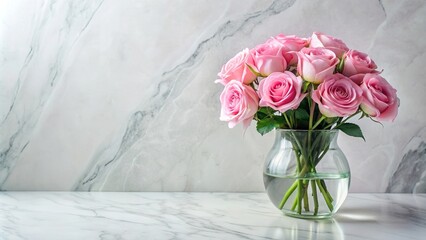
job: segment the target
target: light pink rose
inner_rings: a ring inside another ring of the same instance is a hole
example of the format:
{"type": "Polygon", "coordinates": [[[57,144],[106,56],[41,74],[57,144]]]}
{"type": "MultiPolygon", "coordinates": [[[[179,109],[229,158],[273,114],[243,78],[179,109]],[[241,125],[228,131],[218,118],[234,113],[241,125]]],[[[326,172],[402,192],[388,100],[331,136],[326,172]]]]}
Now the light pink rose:
{"type": "Polygon", "coordinates": [[[255,48],[250,51],[253,57],[255,67],[259,73],[263,76],[267,76],[273,72],[284,72],[287,66],[287,64],[283,56],[282,51],[282,46],[266,43],[254,47],[255,48]]]}
{"type": "Polygon", "coordinates": [[[259,106],[266,107],[270,107],[281,112],[284,112],[290,109],[297,109],[300,103],[306,95],[301,93],[303,81],[300,77],[296,77],[292,72],[286,71],[283,73],[279,72],[275,72],[271,74],[260,82],[258,91],[260,98],[259,106]]]}
{"type": "Polygon", "coordinates": [[[356,83],[359,87],[362,83],[363,79],[365,75],[366,74],[356,74],[349,77],[354,83],[356,83]]]}
{"type": "Polygon", "coordinates": [[[246,48],[228,61],[222,68],[220,73],[218,73],[219,79],[214,82],[219,82],[225,85],[232,80],[237,80],[245,84],[249,84],[254,81],[257,76],[251,71],[247,65],[254,66],[253,58],[248,49],[246,48]]]}
{"type": "Polygon", "coordinates": [[[313,48],[324,47],[328,49],[329,49],[335,53],[338,58],[342,57],[345,52],[349,50],[345,43],[341,40],[328,35],[323,34],[319,32],[314,32],[311,37],[310,43],[309,47],[313,48]]]}
{"type": "Polygon", "coordinates": [[[397,115],[398,111],[399,99],[397,98],[396,91],[384,78],[377,74],[365,74],[361,88],[363,92],[363,100],[361,104],[361,109],[370,116],[374,119],[378,121],[393,121],[397,115]]]}
{"type": "Polygon", "coordinates": [[[344,65],[342,74],[349,77],[352,76],[359,74],[373,73],[377,73],[376,69],[377,67],[373,60],[366,54],[355,50],[350,50],[345,54],[344,59],[344,65]]]}
{"type": "Polygon", "coordinates": [[[320,111],[324,116],[329,117],[343,117],[351,115],[357,111],[362,101],[362,94],[363,92],[360,87],[353,82],[353,81],[341,74],[335,74],[328,77],[319,85],[317,89],[312,92],[312,98],[318,105],[320,111]]]}
{"type": "Polygon", "coordinates": [[[223,91],[220,96],[221,110],[220,121],[227,121],[229,128],[232,128],[239,123],[242,122],[245,129],[249,126],[252,119],[258,109],[258,104],[259,100],[258,96],[252,87],[245,85],[239,81],[235,80],[231,80],[225,87],[223,91]]]}
{"type": "Polygon", "coordinates": [[[269,43],[278,43],[285,48],[282,49],[285,51],[299,51],[303,48],[309,45],[308,39],[302,38],[300,38],[294,35],[289,35],[287,36],[283,34],[280,34],[276,36],[271,38],[266,42],[269,43]]]}
{"type": "Polygon", "coordinates": [[[276,36],[271,38],[267,41],[267,43],[276,45],[284,47],[282,49],[283,55],[287,63],[287,65],[293,65],[297,64],[297,60],[298,60],[296,52],[300,51],[304,47],[308,46],[309,43],[308,39],[302,38],[296,37],[298,36],[292,35],[286,36],[282,34],[280,34],[276,36]]]}
{"type": "Polygon", "coordinates": [[[332,51],[325,48],[304,48],[297,53],[298,57],[298,61],[297,70],[304,80],[310,82],[317,84],[322,82],[328,76],[332,75],[339,60],[336,56],[332,51]]]}

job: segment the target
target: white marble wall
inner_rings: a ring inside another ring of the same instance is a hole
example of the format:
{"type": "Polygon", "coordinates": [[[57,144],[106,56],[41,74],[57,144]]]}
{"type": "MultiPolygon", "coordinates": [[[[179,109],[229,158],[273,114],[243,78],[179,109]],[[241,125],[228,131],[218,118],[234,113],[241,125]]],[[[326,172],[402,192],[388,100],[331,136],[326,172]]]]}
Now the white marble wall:
{"type": "Polygon", "coordinates": [[[369,53],[384,71],[383,75],[397,88],[401,103],[399,116],[394,123],[385,124],[385,128],[367,121],[360,122],[368,142],[341,136],[339,142],[349,158],[353,176],[351,192],[426,191],[426,75],[426,1],[373,1],[305,1],[301,0],[263,1],[209,1],[186,0],[178,1],[122,0],[1,0],[0,5],[0,189],[7,190],[158,191],[263,191],[262,172],[263,160],[273,140],[272,134],[261,138],[252,125],[244,134],[241,128],[228,129],[225,123],[219,121],[219,95],[222,87],[213,83],[222,64],[242,48],[251,47],[271,36],[280,33],[308,36],[314,31],[320,31],[344,39],[350,47],[369,53]]]}

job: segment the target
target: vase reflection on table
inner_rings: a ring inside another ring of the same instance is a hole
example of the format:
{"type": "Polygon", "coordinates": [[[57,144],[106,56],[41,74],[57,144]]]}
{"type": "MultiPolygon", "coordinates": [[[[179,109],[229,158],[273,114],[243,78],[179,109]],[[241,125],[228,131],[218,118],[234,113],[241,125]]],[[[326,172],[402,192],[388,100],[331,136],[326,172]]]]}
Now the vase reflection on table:
{"type": "MultiPolygon", "coordinates": [[[[287,218],[285,221],[285,228],[281,227],[271,228],[269,235],[275,237],[272,239],[282,239],[297,240],[301,239],[308,240],[327,239],[328,240],[345,240],[345,234],[343,230],[338,221],[332,218],[315,221],[309,221],[301,219],[287,218]]],[[[279,226],[282,221],[277,221],[270,224],[272,226],[279,226]]]]}

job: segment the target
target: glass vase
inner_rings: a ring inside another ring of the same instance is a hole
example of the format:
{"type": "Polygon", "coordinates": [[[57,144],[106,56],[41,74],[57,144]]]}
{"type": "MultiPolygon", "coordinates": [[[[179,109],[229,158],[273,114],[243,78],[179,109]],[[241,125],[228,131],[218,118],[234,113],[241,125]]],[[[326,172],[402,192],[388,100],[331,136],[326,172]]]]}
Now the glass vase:
{"type": "Polygon", "coordinates": [[[350,183],[350,170],[346,157],[337,144],[337,140],[338,130],[297,130],[279,129],[275,131],[276,135],[275,141],[267,156],[264,167],[264,183],[266,191],[272,203],[286,215],[301,218],[309,218],[318,219],[331,217],[340,207],[344,201],[347,195],[350,183]]]}

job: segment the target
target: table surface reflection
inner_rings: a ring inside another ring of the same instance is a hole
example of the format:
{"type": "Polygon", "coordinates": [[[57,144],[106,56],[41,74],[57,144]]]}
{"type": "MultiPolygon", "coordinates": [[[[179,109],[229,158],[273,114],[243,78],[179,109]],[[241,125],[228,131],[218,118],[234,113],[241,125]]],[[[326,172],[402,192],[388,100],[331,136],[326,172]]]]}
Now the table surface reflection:
{"type": "Polygon", "coordinates": [[[290,218],[282,215],[269,201],[265,193],[142,193],[80,192],[0,192],[0,239],[175,239],[379,239],[426,239],[426,194],[350,194],[341,208],[334,218],[314,221],[290,218]]]}

